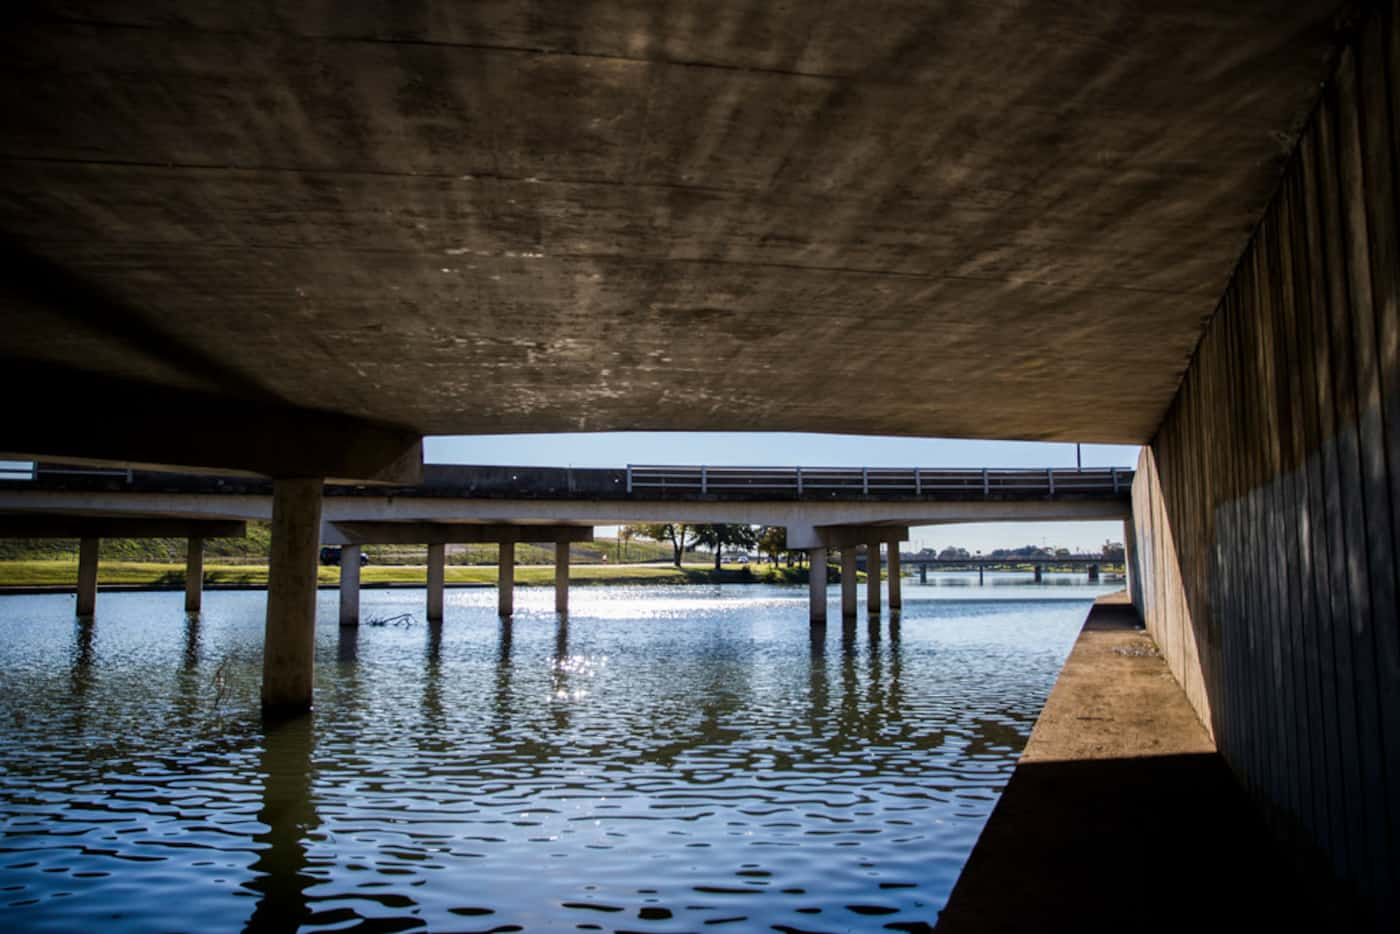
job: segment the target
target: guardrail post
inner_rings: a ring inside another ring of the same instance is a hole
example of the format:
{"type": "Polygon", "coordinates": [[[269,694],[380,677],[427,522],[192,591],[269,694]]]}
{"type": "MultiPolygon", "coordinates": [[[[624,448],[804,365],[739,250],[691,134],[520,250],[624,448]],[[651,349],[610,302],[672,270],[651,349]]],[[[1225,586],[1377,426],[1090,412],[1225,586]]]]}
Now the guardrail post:
{"type": "Polygon", "coordinates": [[[868,468],[864,467],[862,469],[862,491],[864,495],[868,495],[869,491],[869,487],[868,468]]]}
{"type": "Polygon", "coordinates": [[[982,468],[982,481],[984,497],[989,497],[990,492],[989,483],[989,476],[987,468],[982,468]]]}
{"type": "Polygon", "coordinates": [[[1118,471],[1116,467],[1111,468],[1111,476],[1113,493],[1116,495],[1119,491],[1119,486],[1118,471]]]}
{"type": "Polygon", "coordinates": [[[915,478],[915,490],[916,496],[922,496],[921,469],[916,467],[914,472],[915,478]]]}
{"type": "Polygon", "coordinates": [[[1055,495],[1054,473],[1053,468],[1047,468],[1048,489],[1050,498],[1055,495]]]}
{"type": "Polygon", "coordinates": [[[629,464],[626,469],[626,494],[631,495],[633,491],[633,473],[632,466],[629,464]]]}
{"type": "Polygon", "coordinates": [[[799,497],[803,495],[803,487],[802,470],[800,466],[795,468],[796,484],[796,492],[799,497]]]}
{"type": "Polygon", "coordinates": [[[707,467],[702,465],[700,469],[701,481],[701,491],[702,495],[706,495],[708,493],[707,472],[707,467]]]}

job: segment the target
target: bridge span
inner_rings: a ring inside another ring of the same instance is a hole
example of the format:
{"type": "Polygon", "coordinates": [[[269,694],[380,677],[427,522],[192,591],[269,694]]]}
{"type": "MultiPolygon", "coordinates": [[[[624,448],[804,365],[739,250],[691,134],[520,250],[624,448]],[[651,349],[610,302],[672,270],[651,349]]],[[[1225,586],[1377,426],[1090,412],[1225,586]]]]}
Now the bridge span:
{"type": "MultiPolygon", "coordinates": [[[[652,466],[599,469],[426,465],[422,482],[410,485],[328,484],[307,494],[321,502],[320,514],[303,532],[316,545],[338,545],[347,550],[341,562],[341,622],[359,622],[359,547],[368,544],[422,544],[428,547],[427,618],[442,619],[446,545],[481,541],[500,545],[499,610],[504,617],[513,611],[514,544],[525,542],[556,545],[556,609],[568,612],[568,544],[591,540],[594,526],[641,522],[730,523],[785,527],[789,548],[807,551],[811,565],[811,620],[818,624],[826,620],[827,551],[841,549],[842,613],[856,614],[857,553],[862,546],[873,571],[867,574],[869,610],[880,611],[880,551],[888,551],[890,608],[901,606],[899,548],[911,526],[994,521],[1127,519],[1132,470],[1067,470],[679,467],[652,466]]],[[[0,535],[81,538],[78,612],[94,612],[98,537],[178,536],[190,539],[186,608],[198,609],[203,539],[243,532],[239,522],[276,519],[275,485],[268,480],[133,469],[94,469],[38,463],[32,473],[0,479],[0,535]]],[[[271,561],[306,562],[273,553],[271,561]]]]}

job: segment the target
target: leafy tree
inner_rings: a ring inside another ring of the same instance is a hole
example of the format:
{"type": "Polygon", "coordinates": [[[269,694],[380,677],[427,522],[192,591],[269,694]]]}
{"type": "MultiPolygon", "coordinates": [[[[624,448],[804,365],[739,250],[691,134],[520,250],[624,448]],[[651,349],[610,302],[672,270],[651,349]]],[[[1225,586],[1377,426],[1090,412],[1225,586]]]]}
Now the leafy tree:
{"type": "Polygon", "coordinates": [[[695,538],[697,542],[713,549],[715,557],[715,571],[720,570],[721,566],[723,549],[728,546],[753,547],[757,542],[758,538],[754,527],[744,524],[721,524],[719,525],[700,525],[695,527],[695,538]]]}
{"type": "Polygon", "coordinates": [[[1115,559],[1122,560],[1124,557],[1124,544],[1120,542],[1105,541],[1102,553],[1106,559],[1115,559]]]}
{"type": "Polygon", "coordinates": [[[944,560],[965,559],[970,557],[969,552],[964,548],[952,546],[946,546],[938,555],[939,558],[944,560]]]}
{"type": "Polygon", "coordinates": [[[660,542],[671,542],[674,555],[673,562],[676,568],[681,568],[683,553],[695,544],[694,530],[686,524],[668,523],[653,523],[629,526],[632,535],[660,542]]]}
{"type": "Polygon", "coordinates": [[[779,562],[780,555],[787,551],[786,526],[765,526],[760,530],[757,543],[760,550],[769,557],[771,563],[776,567],[779,562]]]}

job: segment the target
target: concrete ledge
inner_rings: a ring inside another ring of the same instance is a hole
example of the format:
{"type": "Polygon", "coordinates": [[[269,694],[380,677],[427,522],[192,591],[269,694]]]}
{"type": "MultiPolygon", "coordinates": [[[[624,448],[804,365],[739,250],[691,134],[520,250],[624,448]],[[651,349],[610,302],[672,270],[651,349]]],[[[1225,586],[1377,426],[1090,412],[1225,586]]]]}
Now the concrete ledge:
{"type": "Polygon", "coordinates": [[[1291,930],[1308,925],[1292,870],[1276,856],[1262,824],[1211,742],[1124,595],[1114,595],[1096,603],[1066,663],[1007,788],[987,824],[938,922],[938,932],[1274,929],[1291,930]]]}

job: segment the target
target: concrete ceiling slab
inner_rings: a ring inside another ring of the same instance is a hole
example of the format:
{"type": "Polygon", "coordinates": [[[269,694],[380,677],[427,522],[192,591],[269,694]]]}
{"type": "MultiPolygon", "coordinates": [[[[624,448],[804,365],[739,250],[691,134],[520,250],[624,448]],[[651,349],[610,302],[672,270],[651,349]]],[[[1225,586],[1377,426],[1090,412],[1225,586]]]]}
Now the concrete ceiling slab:
{"type": "Polygon", "coordinates": [[[776,4],[754,0],[426,3],[71,2],[38,3],[0,36],[0,239],[22,273],[0,291],[0,358],[162,387],[325,411],[431,434],[640,429],[743,429],[1142,442],[1153,433],[1325,77],[1345,19],[1336,2],[856,3],[776,4]]]}

